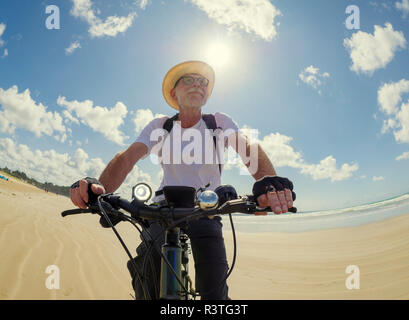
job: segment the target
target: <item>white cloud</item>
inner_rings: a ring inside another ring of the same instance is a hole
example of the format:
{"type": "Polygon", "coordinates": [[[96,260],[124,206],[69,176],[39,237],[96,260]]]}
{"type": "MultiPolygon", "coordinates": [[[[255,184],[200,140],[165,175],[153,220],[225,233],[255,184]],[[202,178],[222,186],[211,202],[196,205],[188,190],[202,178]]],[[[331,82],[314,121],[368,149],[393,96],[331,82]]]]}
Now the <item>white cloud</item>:
{"type": "Polygon", "coordinates": [[[4,40],[1,39],[3,38],[1,38],[6,28],[6,25],[4,23],[0,23],[0,46],[1,48],[4,44],[4,40]]]}
{"type": "MultiPolygon", "coordinates": [[[[59,153],[54,150],[31,150],[27,145],[15,143],[11,138],[0,139],[0,167],[7,167],[12,170],[19,170],[40,182],[50,182],[55,184],[68,186],[79,179],[87,176],[99,178],[99,177],[106,165],[100,158],[90,158],[88,154],[82,149],[78,148],[72,156],[66,153],[59,153]]],[[[137,182],[146,182],[154,188],[159,187],[153,184],[150,176],[135,166],[122,185],[117,191],[121,196],[130,197],[131,193],[131,187],[137,182]]]]}
{"type": "Polygon", "coordinates": [[[125,32],[132,24],[133,19],[136,14],[132,13],[125,17],[109,16],[103,23],[99,23],[91,25],[89,32],[92,37],[101,37],[105,36],[114,37],[119,33],[125,32]]]}
{"type": "Polygon", "coordinates": [[[382,7],[384,7],[386,9],[391,10],[391,9],[388,3],[387,2],[383,2],[381,3],[382,7]]]}
{"type": "Polygon", "coordinates": [[[65,134],[59,135],[58,134],[54,136],[55,139],[60,142],[63,143],[65,142],[67,138],[67,134],[63,133],[65,134]]]}
{"type": "Polygon", "coordinates": [[[380,110],[387,114],[387,115],[391,115],[396,114],[399,109],[398,105],[402,100],[402,94],[409,93],[409,80],[402,79],[398,82],[394,83],[389,83],[385,84],[379,88],[378,93],[378,102],[380,106],[380,110]]]}
{"type": "Polygon", "coordinates": [[[80,102],[75,100],[73,101],[67,101],[65,97],[59,96],[57,100],[58,105],[66,107],[70,112],[74,112],[83,124],[87,125],[93,129],[93,130],[103,134],[108,139],[123,146],[125,139],[129,138],[122,133],[118,128],[124,123],[124,119],[127,114],[127,107],[121,102],[117,102],[113,108],[109,109],[105,107],[97,106],[93,107],[93,101],[87,100],[80,102]]]}
{"type": "Polygon", "coordinates": [[[396,118],[399,124],[399,126],[400,130],[396,130],[394,133],[395,139],[397,142],[409,143],[409,100],[407,104],[402,104],[400,111],[397,113],[396,118]]]}
{"type": "Polygon", "coordinates": [[[155,118],[162,117],[166,116],[162,114],[156,114],[154,115],[150,109],[138,109],[134,118],[135,129],[135,133],[139,133],[147,124],[155,118]]]}
{"type": "Polygon", "coordinates": [[[362,72],[367,74],[372,75],[374,71],[381,68],[385,68],[388,63],[393,59],[396,51],[406,48],[406,40],[402,31],[394,31],[393,27],[390,23],[386,23],[384,29],[380,26],[374,25],[374,35],[361,31],[359,31],[353,34],[350,39],[344,39],[344,45],[349,52],[353,63],[350,69],[358,73],[362,72]]]}
{"type": "MultiPolygon", "coordinates": [[[[6,25],[4,23],[0,23],[0,49],[4,44],[5,43],[3,39],[1,38],[6,28],[6,25]]],[[[8,56],[8,50],[6,47],[3,52],[3,55],[1,55],[1,58],[4,58],[8,56]]]]}
{"type": "Polygon", "coordinates": [[[383,121],[383,125],[381,131],[382,135],[383,134],[387,132],[391,129],[399,127],[398,126],[398,124],[396,120],[392,118],[390,118],[388,119],[383,121]]]}
{"type": "Polygon", "coordinates": [[[71,157],[66,153],[61,154],[52,149],[43,151],[39,150],[32,150],[27,146],[23,144],[17,144],[10,138],[0,139],[0,163],[2,167],[6,166],[10,169],[23,171],[29,176],[40,182],[49,182],[60,185],[70,185],[75,181],[82,177],[89,176],[97,176],[101,173],[105,166],[102,160],[98,158],[90,159],[83,149],[76,149],[75,155],[71,157]]]}
{"type": "Polygon", "coordinates": [[[157,181],[160,181],[161,182],[163,178],[164,174],[163,175],[163,171],[162,169],[158,171],[156,177],[157,177],[157,181]]]}
{"type": "Polygon", "coordinates": [[[260,141],[260,145],[269,157],[273,164],[273,165],[278,167],[287,166],[295,168],[299,168],[302,161],[302,155],[294,150],[290,145],[290,144],[293,139],[294,138],[283,135],[279,133],[272,133],[263,137],[264,138],[260,141]]]}
{"type": "Polygon", "coordinates": [[[23,38],[22,34],[18,33],[18,34],[13,35],[12,34],[11,39],[19,41],[23,39],[23,38]]]}
{"type": "Polygon", "coordinates": [[[4,110],[0,112],[0,131],[4,132],[13,133],[16,128],[24,129],[34,133],[36,137],[40,137],[44,134],[50,136],[57,132],[61,134],[65,133],[66,129],[62,122],[62,118],[58,112],[46,112],[47,107],[40,103],[37,104],[31,97],[29,88],[22,93],[18,93],[18,86],[13,86],[7,90],[0,89],[0,104],[4,110]]]}
{"type": "Polygon", "coordinates": [[[390,130],[394,130],[395,140],[399,143],[409,143],[409,99],[407,103],[402,103],[402,95],[409,93],[409,81],[405,79],[401,79],[399,82],[383,84],[378,90],[378,102],[380,109],[388,118],[383,122],[382,133],[386,133],[390,130]]]}
{"type": "MultiPolygon", "coordinates": [[[[293,138],[279,133],[272,133],[265,136],[260,140],[253,135],[251,141],[259,143],[275,167],[281,167],[288,166],[299,170],[303,174],[311,176],[315,180],[331,179],[331,182],[345,180],[351,177],[353,173],[358,170],[358,164],[343,164],[338,169],[336,159],[331,155],[326,157],[317,164],[309,164],[304,160],[301,152],[298,152],[290,145],[293,138]]],[[[227,170],[231,169],[234,167],[245,168],[241,160],[237,157],[229,156],[229,161],[234,160],[228,163],[223,167],[227,170]]],[[[244,131],[252,130],[246,126],[244,131]]]]}
{"type": "Polygon", "coordinates": [[[395,2],[395,7],[400,11],[402,11],[404,19],[409,13],[409,0],[402,0],[402,2],[395,2]]]}
{"type": "Polygon", "coordinates": [[[377,11],[381,12],[382,10],[382,8],[389,10],[391,10],[391,9],[388,3],[384,2],[380,3],[369,1],[371,2],[369,2],[371,6],[375,7],[376,9],[380,9],[377,11]]]}
{"type": "Polygon", "coordinates": [[[397,157],[396,158],[397,161],[409,159],[409,152],[403,152],[402,154],[397,157]]]}
{"type": "Polygon", "coordinates": [[[307,174],[311,175],[314,180],[330,179],[332,182],[345,180],[351,177],[354,171],[358,170],[358,164],[343,164],[338,170],[336,163],[336,159],[331,155],[320,161],[320,163],[311,165],[307,164],[301,164],[301,173],[307,174]]]}
{"type": "Polygon", "coordinates": [[[71,14],[75,17],[80,18],[88,23],[90,27],[88,31],[91,37],[105,37],[103,36],[114,37],[119,33],[124,33],[132,24],[133,20],[136,15],[135,11],[131,13],[126,17],[110,16],[103,21],[98,17],[92,8],[92,2],[89,0],[72,0],[74,5],[71,10],[71,14]]]}
{"type": "Polygon", "coordinates": [[[226,25],[230,30],[237,29],[242,29],[249,33],[253,33],[267,41],[271,41],[277,34],[276,28],[279,24],[275,23],[275,19],[282,14],[269,0],[226,0],[222,1],[218,0],[189,0],[206,13],[210,18],[215,20],[218,24],[226,25]]]}
{"type": "Polygon", "coordinates": [[[384,180],[384,177],[382,176],[373,176],[372,180],[375,182],[384,180]]]}
{"type": "Polygon", "coordinates": [[[140,8],[144,10],[150,2],[150,0],[139,0],[139,4],[140,8]]]}
{"type": "Polygon", "coordinates": [[[71,55],[76,49],[81,48],[81,46],[79,42],[77,41],[73,42],[72,42],[69,47],[65,49],[66,56],[67,55],[71,55]]]}
{"type": "Polygon", "coordinates": [[[320,73],[319,72],[319,68],[317,68],[312,65],[310,65],[310,66],[304,69],[299,75],[299,77],[303,82],[317,90],[320,93],[319,87],[322,86],[324,78],[329,78],[330,76],[328,72],[320,73]]]}
{"type": "Polygon", "coordinates": [[[65,111],[64,109],[63,114],[66,119],[65,121],[66,123],[70,121],[76,124],[79,124],[79,120],[77,118],[73,117],[71,113],[66,110],[65,111]]]}

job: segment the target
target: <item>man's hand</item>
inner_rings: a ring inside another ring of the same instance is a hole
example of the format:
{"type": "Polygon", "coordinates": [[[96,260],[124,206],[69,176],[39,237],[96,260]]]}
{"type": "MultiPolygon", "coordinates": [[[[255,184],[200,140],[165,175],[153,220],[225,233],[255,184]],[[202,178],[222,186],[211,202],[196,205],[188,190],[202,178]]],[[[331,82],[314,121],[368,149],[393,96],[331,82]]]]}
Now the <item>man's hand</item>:
{"type": "MultiPolygon", "coordinates": [[[[259,207],[270,207],[275,214],[279,214],[287,212],[289,208],[293,207],[293,203],[291,191],[288,189],[284,189],[284,191],[270,191],[266,194],[260,195],[257,199],[259,207]]],[[[256,212],[255,215],[267,215],[267,212],[256,212]]]]}
{"type": "Polygon", "coordinates": [[[88,207],[87,205],[89,201],[89,197],[88,190],[89,183],[91,183],[91,191],[96,195],[105,193],[105,188],[95,179],[89,178],[87,177],[76,182],[71,186],[70,191],[70,197],[73,204],[80,208],[85,209],[88,207]]]}
{"type": "MultiPolygon", "coordinates": [[[[291,181],[286,178],[275,176],[267,176],[260,180],[256,181],[253,187],[253,194],[257,201],[259,207],[270,207],[272,211],[276,214],[286,213],[289,208],[293,207],[293,202],[295,199],[295,193],[291,190],[293,190],[293,185],[291,181]]],[[[267,212],[259,212],[255,215],[267,215],[267,212]]]]}

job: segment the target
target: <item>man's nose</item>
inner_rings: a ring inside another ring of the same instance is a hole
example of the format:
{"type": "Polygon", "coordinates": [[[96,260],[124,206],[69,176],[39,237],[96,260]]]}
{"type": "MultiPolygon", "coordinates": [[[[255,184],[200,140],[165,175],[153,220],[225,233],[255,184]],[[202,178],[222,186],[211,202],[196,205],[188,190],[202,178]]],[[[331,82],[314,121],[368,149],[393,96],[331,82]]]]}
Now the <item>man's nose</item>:
{"type": "Polygon", "coordinates": [[[194,79],[193,86],[198,87],[200,87],[201,86],[199,80],[200,79],[194,79]]]}

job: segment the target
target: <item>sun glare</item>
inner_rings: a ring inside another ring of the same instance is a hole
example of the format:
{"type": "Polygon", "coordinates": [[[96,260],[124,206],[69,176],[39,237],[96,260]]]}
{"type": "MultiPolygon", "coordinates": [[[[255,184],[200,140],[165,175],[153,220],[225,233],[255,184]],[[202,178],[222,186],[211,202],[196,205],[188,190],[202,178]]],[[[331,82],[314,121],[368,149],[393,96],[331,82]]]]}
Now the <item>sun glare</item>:
{"type": "Polygon", "coordinates": [[[217,68],[225,67],[227,65],[231,58],[231,54],[230,49],[228,46],[221,42],[216,42],[209,45],[205,53],[206,60],[212,67],[217,68]]]}

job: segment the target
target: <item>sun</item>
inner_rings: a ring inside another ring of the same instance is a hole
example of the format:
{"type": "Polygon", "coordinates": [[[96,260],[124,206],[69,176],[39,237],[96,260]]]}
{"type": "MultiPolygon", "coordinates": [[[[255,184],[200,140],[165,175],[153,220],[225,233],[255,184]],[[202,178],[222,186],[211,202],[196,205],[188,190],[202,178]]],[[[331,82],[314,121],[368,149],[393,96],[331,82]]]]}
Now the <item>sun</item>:
{"type": "Polygon", "coordinates": [[[213,67],[219,69],[226,66],[229,62],[231,59],[231,51],[229,47],[230,46],[228,46],[222,42],[212,42],[207,48],[205,52],[205,58],[208,63],[213,67]]]}

